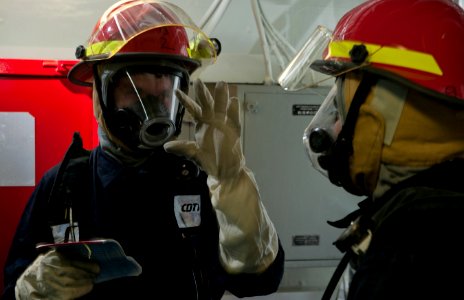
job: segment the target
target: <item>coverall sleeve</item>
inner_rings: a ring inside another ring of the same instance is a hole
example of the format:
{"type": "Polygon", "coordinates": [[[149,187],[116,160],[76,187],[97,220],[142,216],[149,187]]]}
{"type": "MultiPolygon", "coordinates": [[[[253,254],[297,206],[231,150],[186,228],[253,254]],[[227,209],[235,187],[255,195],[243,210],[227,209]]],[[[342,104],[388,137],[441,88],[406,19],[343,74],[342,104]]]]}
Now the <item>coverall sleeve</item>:
{"type": "Polygon", "coordinates": [[[38,242],[53,242],[53,237],[47,221],[47,212],[46,207],[49,195],[57,168],[53,168],[44,175],[32,193],[27,203],[20,219],[10,247],[8,255],[4,268],[4,288],[2,296],[2,300],[15,300],[14,290],[16,281],[23,272],[35,259],[39,254],[35,247],[38,242]]]}

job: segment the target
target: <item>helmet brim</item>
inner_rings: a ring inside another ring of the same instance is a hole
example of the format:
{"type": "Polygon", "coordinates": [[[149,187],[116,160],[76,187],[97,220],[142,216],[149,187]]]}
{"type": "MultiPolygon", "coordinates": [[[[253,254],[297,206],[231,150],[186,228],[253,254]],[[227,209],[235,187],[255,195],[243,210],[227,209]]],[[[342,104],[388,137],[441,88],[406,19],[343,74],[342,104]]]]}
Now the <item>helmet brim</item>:
{"type": "Polygon", "coordinates": [[[93,65],[97,62],[95,61],[81,61],[79,62],[73,66],[73,68],[69,71],[67,76],[70,82],[77,85],[86,86],[92,86],[93,82],[93,65]]]}
{"type": "Polygon", "coordinates": [[[361,67],[359,64],[357,64],[347,61],[343,61],[321,60],[316,60],[311,63],[310,68],[315,71],[326,75],[335,76],[342,74],[354,69],[361,67]]]}
{"type": "Polygon", "coordinates": [[[154,60],[165,60],[173,62],[186,70],[190,74],[200,67],[201,63],[197,60],[181,57],[177,55],[151,54],[143,53],[133,53],[129,54],[116,54],[109,60],[84,60],[79,62],[72,67],[67,76],[69,81],[74,84],[88,87],[93,85],[94,70],[94,66],[100,63],[109,63],[113,62],[147,60],[147,59],[154,60]]]}

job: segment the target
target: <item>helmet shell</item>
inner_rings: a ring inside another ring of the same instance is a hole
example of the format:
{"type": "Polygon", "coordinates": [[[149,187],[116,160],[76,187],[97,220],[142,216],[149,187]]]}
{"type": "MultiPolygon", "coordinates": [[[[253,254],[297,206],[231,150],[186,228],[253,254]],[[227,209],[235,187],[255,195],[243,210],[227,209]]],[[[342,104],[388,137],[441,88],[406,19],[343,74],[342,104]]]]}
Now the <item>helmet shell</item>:
{"type": "MultiPolygon", "coordinates": [[[[368,68],[399,80],[403,79],[419,88],[424,88],[429,91],[433,91],[455,100],[464,100],[464,57],[461,52],[464,47],[464,10],[451,0],[369,0],[346,13],[338,22],[333,33],[332,45],[339,44],[350,45],[367,45],[367,58],[364,58],[368,68]]],[[[324,60],[326,64],[337,62],[351,62],[356,60],[349,53],[353,48],[349,47],[346,51],[332,51],[330,44],[324,60]]]]}
{"type": "Polygon", "coordinates": [[[215,45],[194,23],[182,9],[170,3],[153,0],[123,0],[113,5],[104,13],[95,26],[87,43],[87,47],[79,46],[76,50],[76,57],[82,60],[69,71],[68,77],[74,84],[91,85],[93,81],[94,65],[114,58],[119,60],[136,57],[146,60],[148,57],[156,59],[164,59],[175,62],[190,73],[194,71],[205,61],[215,61],[217,55],[215,45]]]}

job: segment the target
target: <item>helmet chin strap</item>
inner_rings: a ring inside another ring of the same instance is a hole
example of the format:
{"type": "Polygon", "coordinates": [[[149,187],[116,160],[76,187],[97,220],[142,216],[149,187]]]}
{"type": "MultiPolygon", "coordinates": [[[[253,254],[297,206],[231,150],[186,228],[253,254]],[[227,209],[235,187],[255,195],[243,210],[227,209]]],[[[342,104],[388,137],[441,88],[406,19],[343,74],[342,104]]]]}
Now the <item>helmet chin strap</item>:
{"type": "Polygon", "coordinates": [[[348,192],[355,195],[363,195],[363,192],[359,188],[354,185],[350,175],[350,167],[349,160],[353,153],[353,144],[352,146],[355,126],[358,118],[360,107],[365,101],[372,87],[374,86],[378,79],[376,76],[369,75],[362,78],[360,84],[355,93],[347,114],[346,118],[340,133],[324,158],[324,163],[326,167],[330,181],[337,186],[341,186],[348,192]]]}

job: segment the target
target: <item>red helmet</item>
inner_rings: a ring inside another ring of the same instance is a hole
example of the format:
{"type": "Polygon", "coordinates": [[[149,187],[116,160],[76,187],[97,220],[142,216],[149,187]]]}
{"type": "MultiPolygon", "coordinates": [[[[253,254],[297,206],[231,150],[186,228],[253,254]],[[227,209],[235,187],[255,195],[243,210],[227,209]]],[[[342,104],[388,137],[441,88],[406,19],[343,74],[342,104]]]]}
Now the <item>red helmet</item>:
{"type": "Polygon", "coordinates": [[[93,65],[112,58],[123,58],[138,56],[142,58],[163,58],[178,64],[189,73],[193,72],[203,63],[215,62],[217,51],[215,43],[206,36],[180,8],[170,3],[153,0],[124,0],[115,4],[105,12],[95,26],[86,46],[79,46],[76,50],[76,57],[82,60],[69,71],[68,77],[72,83],[84,85],[91,85],[93,81],[93,65]]]}
{"type": "Polygon", "coordinates": [[[403,82],[421,90],[431,92],[437,96],[454,100],[464,100],[464,57],[461,52],[464,47],[464,10],[451,0],[369,0],[346,13],[339,21],[333,33],[333,37],[328,47],[324,60],[315,62],[311,65],[312,69],[328,74],[337,75],[356,66],[384,75],[403,82]]]}

